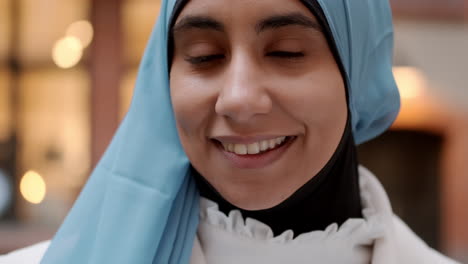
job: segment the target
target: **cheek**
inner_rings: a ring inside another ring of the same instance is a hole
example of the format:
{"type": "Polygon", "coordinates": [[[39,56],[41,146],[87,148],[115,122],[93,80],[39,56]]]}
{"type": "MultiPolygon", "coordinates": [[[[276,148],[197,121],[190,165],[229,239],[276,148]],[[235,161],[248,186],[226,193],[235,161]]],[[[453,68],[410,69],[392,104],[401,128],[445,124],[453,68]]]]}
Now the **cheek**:
{"type": "Polygon", "coordinates": [[[182,91],[186,89],[181,89],[180,82],[171,82],[171,95],[177,127],[182,140],[189,135],[194,133],[197,127],[197,122],[190,114],[193,109],[189,95],[182,91]]]}
{"type": "Polygon", "coordinates": [[[210,109],[213,109],[213,103],[210,102],[210,94],[208,90],[203,88],[207,86],[195,78],[190,78],[190,76],[182,73],[180,74],[175,73],[171,75],[170,85],[171,93],[171,99],[180,136],[191,137],[199,134],[206,130],[207,121],[210,117],[210,109]]]}
{"type": "Polygon", "coordinates": [[[183,148],[191,163],[197,170],[202,171],[206,164],[206,159],[208,151],[206,141],[207,132],[209,129],[210,120],[212,119],[212,110],[214,106],[209,99],[211,95],[207,89],[206,84],[186,73],[172,74],[170,79],[171,99],[174,111],[178,133],[183,148]]]}
{"type": "Polygon", "coordinates": [[[347,108],[345,88],[340,73],[315,72],[294,80],[285,82],[290,88],[285,90],[280,97],[289,99],[284,100],[283,107],[289,109],[288,112],[295,116],[296,120],[301,120],[305,123],[315,123],[315,125],[326,126],[340,122],[346,116],[347,108]]]}
{"type": "Polygon", "coordinates": [[[309,128],[308,130],[313,138],[309,138],[310,143],[313,143],[320,153],[324,153],[323,162],[327,162],[338,145],[343,134],[346,123],[347,115],[347,108],[345,88],[342,79],[341,74],[322,74],[320,78],[316,78],[314,84],[309,95],[310,100],[305,112],[309,113],[307,117],[309,128]]]}
{"type": "Polygon", "coordinates": [[[311,119],[321,123],[325,126],[332,125],[336,125],[336,123],[340,123],[346,115],[347,111],[347,107],[345,89],[340,76],[332,76],[329,78],[316,78],[307,93],[307,98],[305,106],[307,108],[306,112],[311,119]]]}
{"type": "Polygon", "coordinates": [[[332,71],[321,71],[308,74],[293,81],[289,80],[283,84],[289,84],[289,89],[285,89],[280,96],[287,99],[282,101],[281,106],[296,122],[304,126],[305,135],[304,140],[306,156],[313,155],[312,159],[317,160],[319,168],[326,161],[340,141],[346,123],[347,115],[347,106],[345,89],[340,72],[332,71]],[[317,159],[317,155],[323,158],[323,160],[317,159]]]}

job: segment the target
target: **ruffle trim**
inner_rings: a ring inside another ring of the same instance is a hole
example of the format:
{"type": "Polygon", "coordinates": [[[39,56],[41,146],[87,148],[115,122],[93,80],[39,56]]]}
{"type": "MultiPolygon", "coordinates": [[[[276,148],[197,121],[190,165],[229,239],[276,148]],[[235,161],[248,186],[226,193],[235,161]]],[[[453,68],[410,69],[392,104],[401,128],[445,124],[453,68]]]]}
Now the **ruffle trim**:
{"type": "Polygon", "coordinates": [[[371,199],[369,191],[369,181],[364,177],[360,177],[361,200],[364,208],[362,212],[364,217],[359,219],[349,219],[339,227],[336,223],[331,224],[324,230],[314,231],[302,234],[294,238],[294,234],[292,230],[288,230],[275,237],[271,228],[265,224],[255,219],[248,218],[244,221],[240,211],[236,210],[231,211],[228,216],[220,211],[218,205],[214,202],[205,198],[201,197],[200,217],[201,223],[207,224],[230,233],[236,234],[246,238],[268,242],[285,244],[290,243],[305,243],[315,241],[333,240],[345,237],[360,242],[377,239],[383,235],[385,231],[382,222],[384,215],[377,212],[371,199]]]}

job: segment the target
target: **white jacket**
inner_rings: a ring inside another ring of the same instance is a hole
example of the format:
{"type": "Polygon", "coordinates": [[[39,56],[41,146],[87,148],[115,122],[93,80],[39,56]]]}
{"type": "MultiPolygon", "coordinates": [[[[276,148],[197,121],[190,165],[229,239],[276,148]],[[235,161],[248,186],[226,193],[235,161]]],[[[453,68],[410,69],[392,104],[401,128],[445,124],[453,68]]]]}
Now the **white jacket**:
{"type": "MultiPolygon", "coordinates": [[[[376,264],[414,264],[418,263],[431,264],[452,264],[456,262],[442,255],[429,247],[419,238],[397,217],[393,214],[388,197],[383,188],[373,174],[363,167],[359,167],[361,196],[367,196],[368,200],[372,201],[372,206],[378,213],[384,217],[380,218],[384,226],[384,234],[374,241],[371,256],[371,263],[376,264]]],[[[0,264],[34,264],[39,263],[50,242],[46,241],[26,248],[21,249],[0,257],[0,264]]],[[[200,227],[194,244],[191,262],[191,264],[221,264],[219,263],[208,263],[207,260],[211,258],[205,254],[211,254],[203,251],[203,245],[200,241],[201,232],[200,227]]],[[[254,263],[262,264],[258,260],[254,263]]],[[[312,259],[309,263],[316,263],[312,259]]],[[[237,253],[242,254],[242,252],[237,253]]]]}

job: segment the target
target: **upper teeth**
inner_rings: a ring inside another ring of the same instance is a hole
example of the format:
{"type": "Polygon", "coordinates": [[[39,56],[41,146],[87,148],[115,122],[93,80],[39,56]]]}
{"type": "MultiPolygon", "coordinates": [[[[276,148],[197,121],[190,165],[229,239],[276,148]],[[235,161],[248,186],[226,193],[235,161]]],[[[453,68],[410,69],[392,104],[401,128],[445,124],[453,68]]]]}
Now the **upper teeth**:
{"type": "Polygon", "coordinates": [[[272,149],[281,144],[285,141],[286,137],[282,136],[284,137],[279,137],[274,139],[266,140],[261,141],[249,144],[242,144],[226,143],[222,143],[223,147],[224,147],[225,151],[231,152],[239,155],[256,154],[267,150],[272,149]]]}

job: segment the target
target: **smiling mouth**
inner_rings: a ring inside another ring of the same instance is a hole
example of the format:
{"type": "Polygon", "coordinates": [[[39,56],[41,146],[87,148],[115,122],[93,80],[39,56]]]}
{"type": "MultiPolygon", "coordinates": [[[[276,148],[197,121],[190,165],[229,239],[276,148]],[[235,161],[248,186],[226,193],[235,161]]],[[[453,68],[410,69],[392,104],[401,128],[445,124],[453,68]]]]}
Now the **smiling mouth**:
{"type": "Polygon", "coordinates": [[[241,156],[251,156],[255,155],[262,154],[273,151],[280,148],[296,138],[295,136],[283,136],[272,139],[259,141],[248,144],[224,143],[217,140],[213,141],[223,150],[229,153],[235,154],[241,156]]]}

